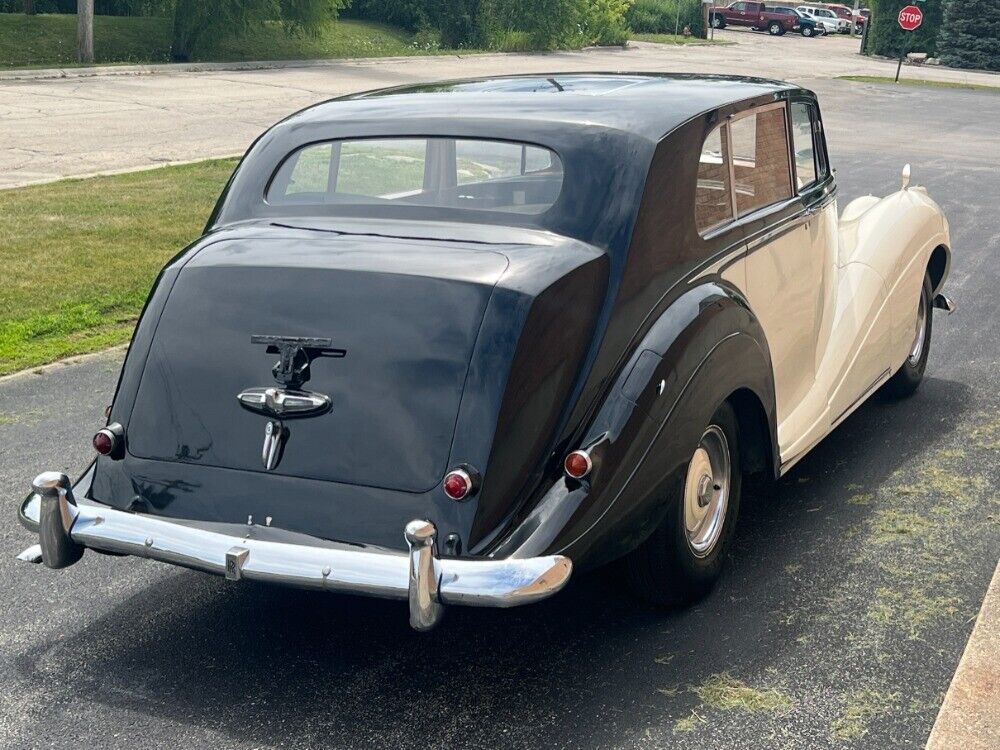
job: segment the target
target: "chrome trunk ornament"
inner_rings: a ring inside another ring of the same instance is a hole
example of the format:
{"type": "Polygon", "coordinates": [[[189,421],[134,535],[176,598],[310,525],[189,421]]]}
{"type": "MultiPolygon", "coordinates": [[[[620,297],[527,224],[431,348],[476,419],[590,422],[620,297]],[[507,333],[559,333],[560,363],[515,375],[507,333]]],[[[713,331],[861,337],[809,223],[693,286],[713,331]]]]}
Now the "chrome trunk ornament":
{"type": "Polygon", "coordinates": [[[298,389],[309,379],[309,369],[311,361],[318,357],[343,358],[346,354],[346,350],[332,348],[332,340],[328,338],[263,335],[251,335],[251,344],[263,344],[267,346],[267,353],[279,354],[279,359],[271,370],[276,381],[287,388],[298,389]]]}
{"type": "Polygon", "coordinates": [[[262,450],[262,461],[267,471],[273,470],[279,462],[287,433],[281,419],[318,416],[331,408],[331,399],[327,395],[300,389],[310,376],[310,362],[317,357],[345,357],[346,350],[332,348],[332,340],[328,338],[261,335],[251,335],[251,344],[266,344],[268,353],[279,354],[279,359],[272,368],[272,374],[281,387],[255,387],[246,389],[238,394],[237,398],[242,408],[273,418],[267,422],[262,450]]]}
{"type": "Polygon", "coordinates": [[[262,452],[262,460],[266,470],[270,471],[275,468],[280,460],[285,436],[286,432],[282,423],[277,420],[271,420],[266,423],[264,440],[262,452]]]}
{"type": "Polygon", "coordinates": [[[254,412],[277,418],[287,418],[317,416],[329,410],[331,403],[330,398],[324,394],[306,391],[287,390],[274,387],[259,387],[243,390],[237,397],[242,407],[254,412]]]}

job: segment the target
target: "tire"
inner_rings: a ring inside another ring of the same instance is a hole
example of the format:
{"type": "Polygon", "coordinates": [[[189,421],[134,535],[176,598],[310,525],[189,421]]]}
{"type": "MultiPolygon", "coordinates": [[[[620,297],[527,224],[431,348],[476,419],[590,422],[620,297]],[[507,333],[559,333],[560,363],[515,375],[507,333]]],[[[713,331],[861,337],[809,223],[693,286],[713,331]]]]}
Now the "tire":
{"type": "Polygon", "coordinates": [[[733,534],[739,509],[742,481],[738,424],[735,413],[729,403],[725,401],[714,414],[688,464],[666,483],[666,500],[670,505],[666,518],[647,540],[624,560],[630,589],[641,599],[656,606],[670,606],[696,601],[709,592],[721,573],[725,554],[733,534]],[[691,517],[685,510],[703,514],[700,520],[691,517]],[[728,462],[728,468],[719,459],[723,454],[728,462]],[[712,522],[720,506],[721,514],[712,522]]]}
{"type": "Polygon", "coordinates": [[[713,15],[711,20],[711,24],[713,28],[719,29],[723,29],[727,26],[724,18],[718,15],[713,15]]]}
{"type": "Polygon", "coordinates": [[[779,36],[784,33],[784,29],[781,23],[773,21],[768,24],[768,32],[773,36],[779,36]]]}
{"type": "Polygon", "coordinates": [[[803,37],[810,37],[814,36],[814,31],[812,27],[807,26],[803,26],[800,31],[803,37]]]}
{"type": "Polygon", "coordinates": [[[923,378],[929,353],[932,329],[932,289],[929,275],[925,275],[917,310],[917,316],[914,327],[915,331],[914,338],[909,355],[900,368],[884,386],[884,392],[891,398],[900,399],[912,395],[917,389],[923,378]]]}

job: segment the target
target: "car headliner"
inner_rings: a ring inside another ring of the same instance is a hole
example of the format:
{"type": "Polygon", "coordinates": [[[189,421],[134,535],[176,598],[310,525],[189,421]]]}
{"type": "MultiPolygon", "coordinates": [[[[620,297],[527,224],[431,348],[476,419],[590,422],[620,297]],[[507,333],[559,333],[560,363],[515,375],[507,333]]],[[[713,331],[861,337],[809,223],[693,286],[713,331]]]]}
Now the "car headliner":
{"type": "Polygon", "coordinates": [[[313,105],[285,119],[277,128],[319,123],[393,119],[401,122],[446,116],[453,121],[540,121],[608,128],[657,141],[680,124],[701,113],[754,97],[797,89],[795,85],[784,82],[744,76],[665,73],[593,73],[539,74],[484,78],[402,86],[348,95],[313,105]]]}

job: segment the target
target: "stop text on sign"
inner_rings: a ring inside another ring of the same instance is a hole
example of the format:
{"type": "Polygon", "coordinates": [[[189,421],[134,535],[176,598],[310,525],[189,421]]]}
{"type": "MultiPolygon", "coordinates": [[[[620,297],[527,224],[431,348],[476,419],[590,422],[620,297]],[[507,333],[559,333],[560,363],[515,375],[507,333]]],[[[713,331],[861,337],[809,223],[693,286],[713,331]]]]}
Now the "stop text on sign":
{"type": "Polygon", "coordinates": [[[908,5],[900,10],[898,17],[898,24],[904,30],[909,31],[913,31],[921,25],[923,18],[923,14],[919,7],[912,5],[908,5]]]}

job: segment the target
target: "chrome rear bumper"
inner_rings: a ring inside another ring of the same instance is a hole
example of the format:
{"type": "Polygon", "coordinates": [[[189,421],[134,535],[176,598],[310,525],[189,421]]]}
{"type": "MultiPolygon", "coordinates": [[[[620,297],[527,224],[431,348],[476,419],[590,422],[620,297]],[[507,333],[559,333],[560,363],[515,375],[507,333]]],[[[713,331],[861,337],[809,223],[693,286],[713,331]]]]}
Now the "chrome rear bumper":
{"type": "Polygon", "coordinates": [[[568,582],[573,563],[562,555],[517,559],[467,559],[439,558],[436,549],[436,529],[431,521],[413,520],[402,531],[410,552],[339,544],[266,526],[204,523],[174,520],[117,510],[101,504],[77,502],[67,476],[49,471],[35,478],[34,492],[21,509],[22,522],[38,528],[40,543],[19,554],[19,559],[61,569],[77,561],[85,549],[144,557],[239,580],[260,580],[292,586],[408,600],[411,626],[427,631],[441,619],[444,604],[492,607],[510,607],[535,602],[556,593],[568,582]]]}

